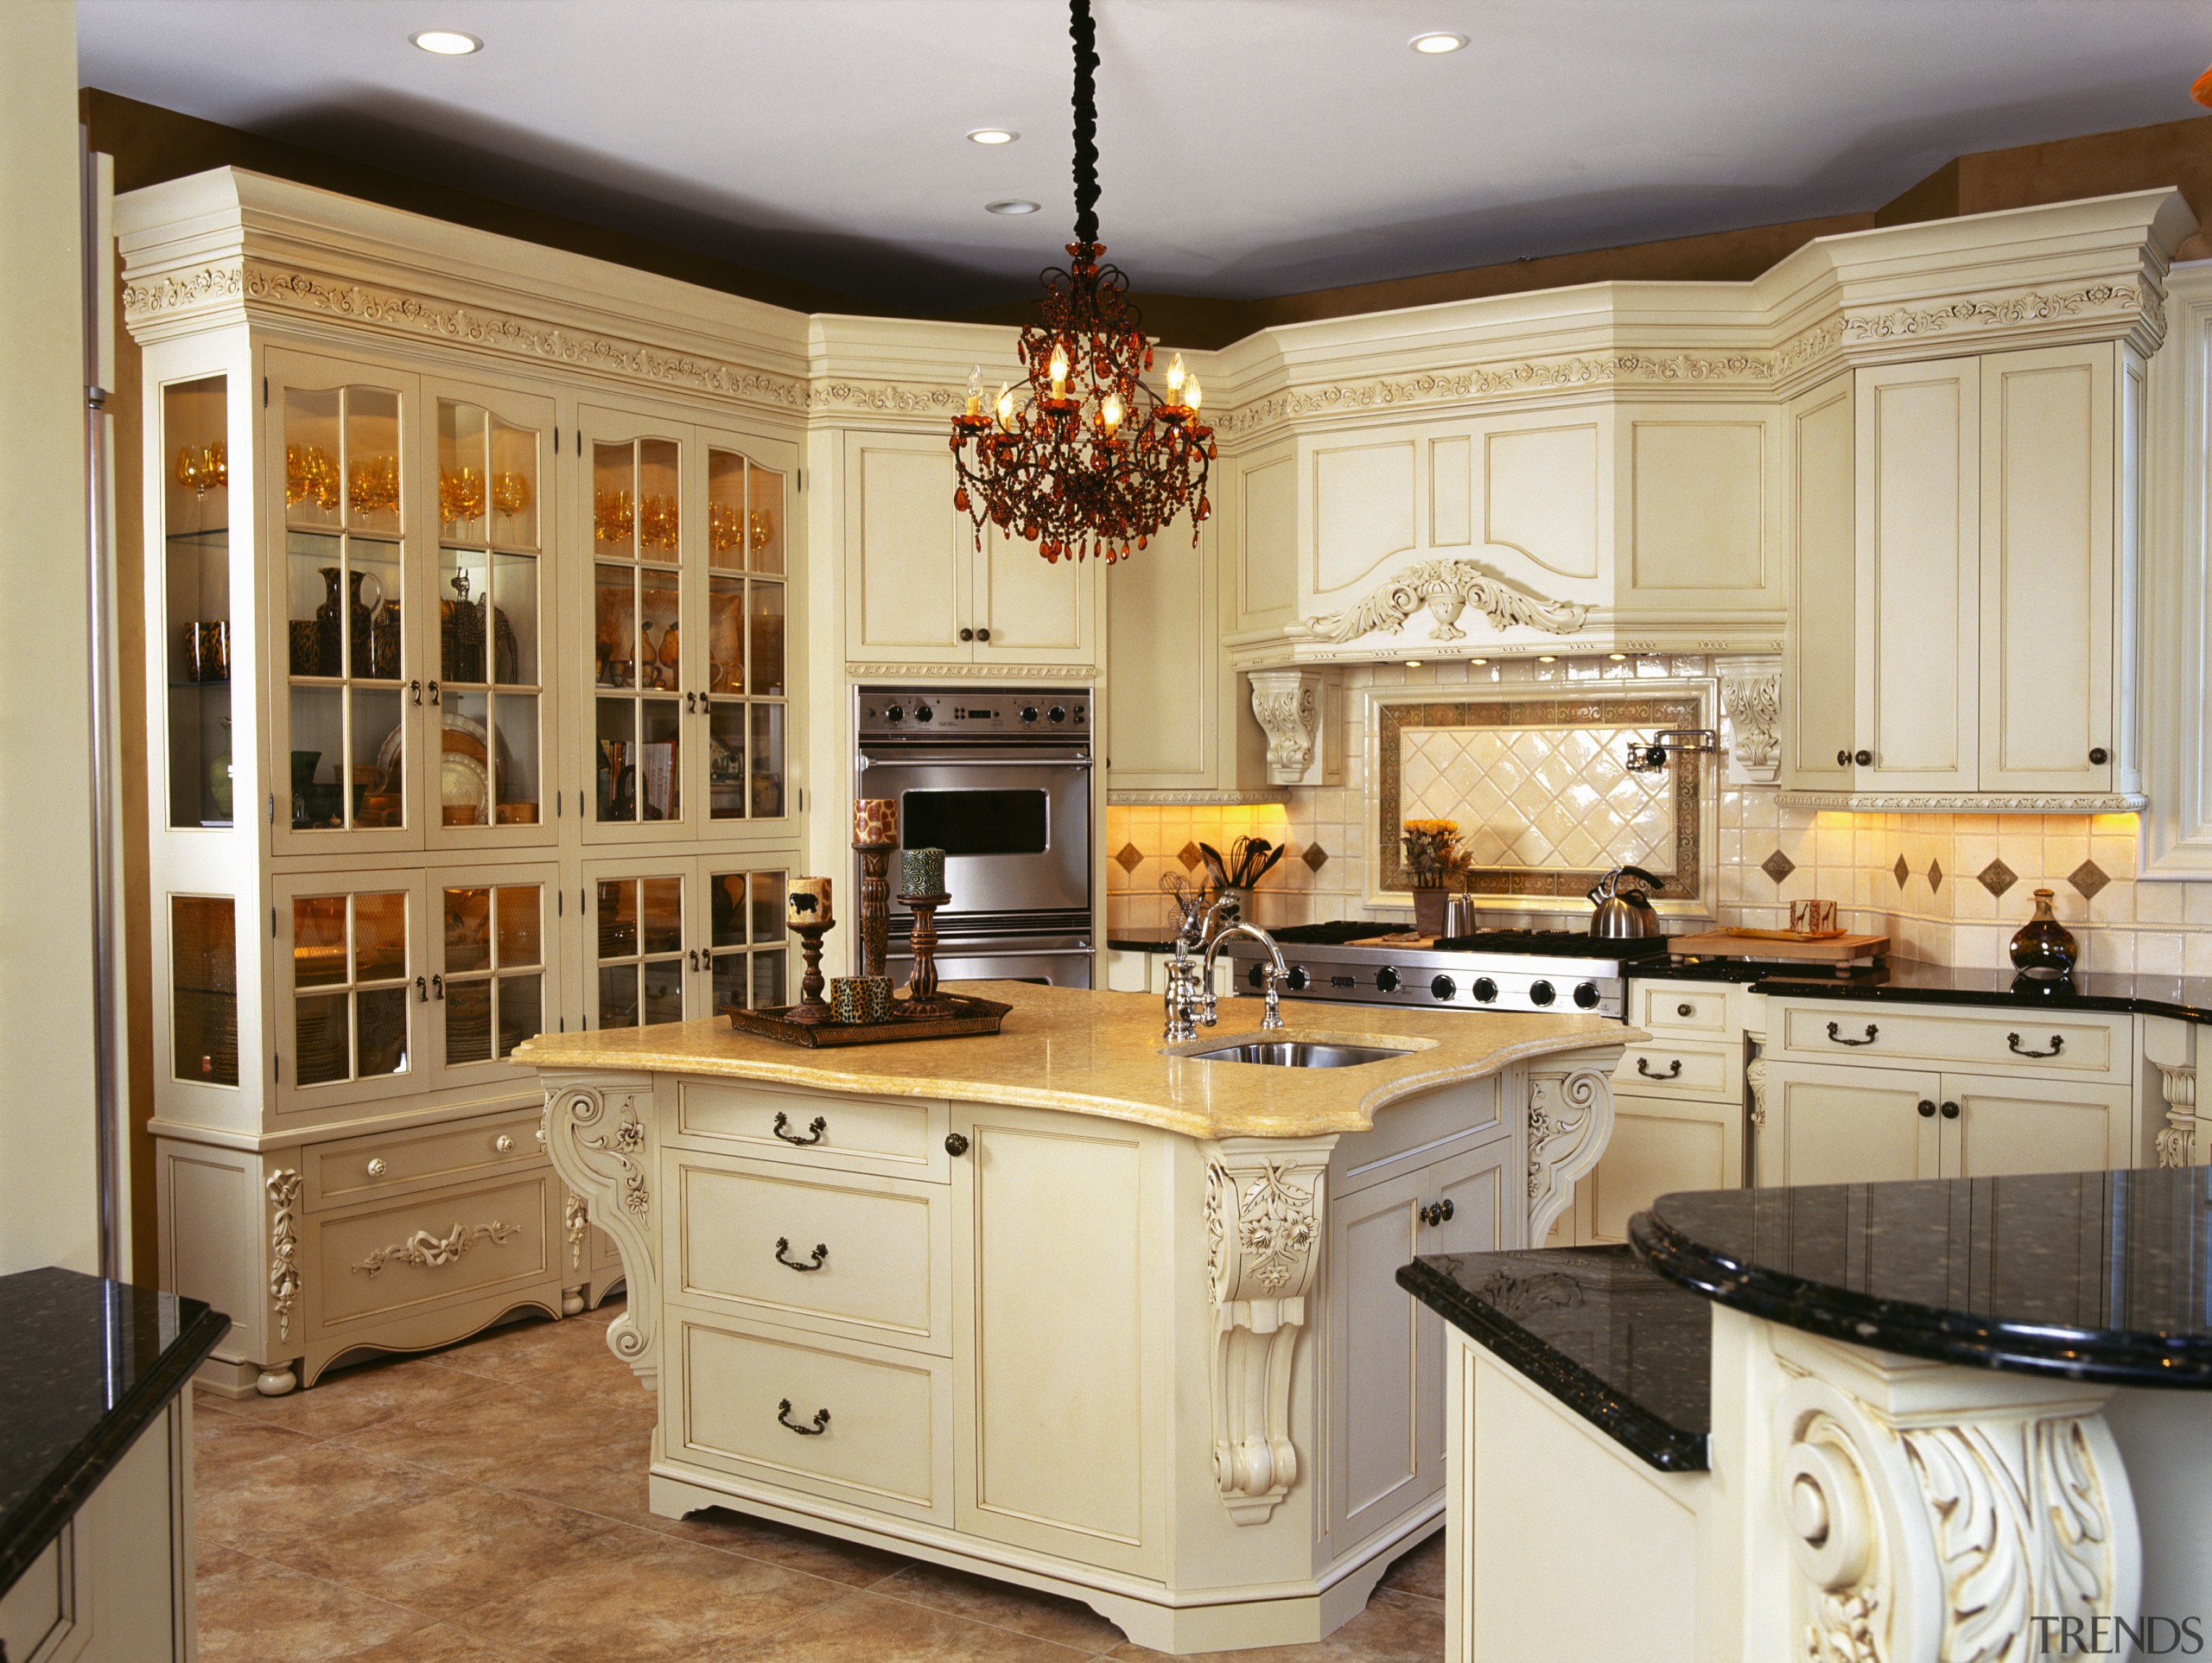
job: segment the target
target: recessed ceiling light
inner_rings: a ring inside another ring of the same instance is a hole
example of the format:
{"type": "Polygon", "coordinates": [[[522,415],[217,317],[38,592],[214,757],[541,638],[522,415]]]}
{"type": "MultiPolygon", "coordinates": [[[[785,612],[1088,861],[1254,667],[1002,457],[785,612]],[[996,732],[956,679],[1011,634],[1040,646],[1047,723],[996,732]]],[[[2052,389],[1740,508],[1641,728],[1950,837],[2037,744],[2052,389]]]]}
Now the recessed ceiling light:
{"type": "Polygon", "coordinates": [[[1466,36],[1451,32],[1429,32],[1414,36],[1408,42],[1412,50],[1426,55],[1441,55],[1459,50],[1469,43],[1466,36]]]}
{"type": "Polygon", "coordinates": [[[1016,141],[1020,136],[1019,133],[1010,130],[996,128],[981,128],[969,132],[966,136],[969,142],[981,145],[990,146],[1005,145],[1016,141]]]}
{"type": "Polygon", "coordinates": [[[1023,200],[1008,200],[986,204],[986,211],[996,214],[1014,216],[1027,215],[1039,211],[1039,205],[1033,201],[1023,200]]]}
{"type": "Polygon", "coordinates": [[[472,54],[482,49],[482,41],[470,35],[455,30],[434,29],[417,32],[410,37],[412,43],[421,49],[437,55],[457,56],[472,54]]]}

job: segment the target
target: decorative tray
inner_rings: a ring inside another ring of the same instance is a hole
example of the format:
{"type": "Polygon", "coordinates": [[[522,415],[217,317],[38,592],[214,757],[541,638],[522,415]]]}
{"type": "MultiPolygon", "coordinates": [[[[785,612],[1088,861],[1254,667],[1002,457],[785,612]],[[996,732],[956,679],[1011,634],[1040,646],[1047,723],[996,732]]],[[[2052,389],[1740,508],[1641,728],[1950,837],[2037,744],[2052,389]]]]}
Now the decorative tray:
{"type": "Polygon", "coordinates": [[[794,1021],[788,1017],[794,1006],[755,1011],[734,1009],[728,1013],[734,1030],[806,1048],[829,1048],[997,1033],[1013,1006],[981,998],[939,993],[926,1012],[908,1014],[909,1001],[894,1001],[893,1016],[886,1022],[861,1024],[794,1021]]]}

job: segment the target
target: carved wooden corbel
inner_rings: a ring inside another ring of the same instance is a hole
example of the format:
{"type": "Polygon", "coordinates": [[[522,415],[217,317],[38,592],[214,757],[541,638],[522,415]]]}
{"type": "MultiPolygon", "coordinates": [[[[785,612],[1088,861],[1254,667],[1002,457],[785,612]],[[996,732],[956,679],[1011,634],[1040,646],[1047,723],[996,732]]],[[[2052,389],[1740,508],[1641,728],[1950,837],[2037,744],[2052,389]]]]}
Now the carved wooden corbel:
{"type": "Polygon", "coordinates": [[[1608,1070],[1584,1068],[1562,1075],[1530,1074],[1528,1085],[1527,1148],[1528,1246],[1541,1247],[1551,1227],[1572,1200],[1574,1184],[1594,1167],[1609,1142],[1615,1112],[1608,1070]]]}
{"type": "Polygon", "coordinates": [[[2156,1133],[2156,1152],[2160,1167],[2184,1167],[2198,1164],[2196,1098],[2197,1081],[2194,1064],[2157,1064],[2161,1080],[2161,1093],[2166,1106],[2167,1125],[2156,1133]]]}
{"type": "Polygon", "coordinates": [[[1779,665],[1757,661],[1722,670],[1719,684],[1721,704],[1732,731],[1728,750],[1728,778],[1733,784],[1773,784],[1778,778],[1781,756],[1781,726],[1779,708],[1782,679],[1779,665]]]}
{"type": "Polygon", "coordinates": [[[651,1120],[652,1080],[594,1075],[586,1083],[548,1078],[545,1116],[546,1146],[554,1167],[570,1190],[584,1198],[590,1220],[606,1230],[617,1245],[631,1296],[625,1314],[610,1325],[607,1342],[616,1355],[627,1362],[648,1389],[657,1389],[658,1371],[657,1318],[658,1280],[652,1218],[652,1185],[658,1152],[651,1120]]]}
{"type": "Polygon", "coordinates": [[[1218,1493],[1231,1518],[1240,1526],[1265,1523],[1297,1480],[1300,1459],[1289,1434],[1289,1394],[1297,1333],[1307,1323],[1308,1301],[1322,1254],[1325,1171],[1335,1138],[1306,1139],[1233,1139],[1207,1145],[1206,1222],[1214,1324],[1211,1364],[1214,1476],[1218,1493]]]}
{"type": "Polygon", "coordinates": [[[1281,669],[1250,671],[1252,711],[1268,740],[1267,765],[1269,784],[1282,785],[1324,784],[1328,771],[1326,725],[1334,700],[1330,695],[1333,683],[1325,673],[1310,670],[1281,669]]]}

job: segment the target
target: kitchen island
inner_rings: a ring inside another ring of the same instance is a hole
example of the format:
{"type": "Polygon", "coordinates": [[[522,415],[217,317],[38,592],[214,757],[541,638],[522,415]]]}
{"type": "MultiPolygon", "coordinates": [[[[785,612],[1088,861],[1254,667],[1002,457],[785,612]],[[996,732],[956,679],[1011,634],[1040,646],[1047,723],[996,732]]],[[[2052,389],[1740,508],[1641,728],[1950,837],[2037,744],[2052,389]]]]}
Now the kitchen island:
{"type": "Polygon", "coordinates": [[[1219,1028],[1166,1045],[1159,1000],[1136,994],[982,982],[968,988],[1013,1006],[1000,1035],[811,1051],[737,1033],[721,1020],[536,1038],[516,1054],[542,1073],[550,1158],[621,1249],[631,1300],[608,1341],[658,1398],[651,1501],[664,1515],[726,1507],[1083,1600],[1152,1648],[1181,1653],[1317,1640],[1358,1610],[1394,1557],[1440,1526],[1443,1502],[1443,1327],[1391,1280],[1414,1253],[1518,1247],[1541,1238],[1603,1151],[1611,1122],[1608,1075],[1635,1031],[1599,1017],[1294,1008],[1283,1032],[1258,1035],[1259,1001],[1225,1001],[1219,1028]],[[1205,1057],[1259,1038],[1382,1053],[1348,1066],[1289,1067],[1205,1057]]]}

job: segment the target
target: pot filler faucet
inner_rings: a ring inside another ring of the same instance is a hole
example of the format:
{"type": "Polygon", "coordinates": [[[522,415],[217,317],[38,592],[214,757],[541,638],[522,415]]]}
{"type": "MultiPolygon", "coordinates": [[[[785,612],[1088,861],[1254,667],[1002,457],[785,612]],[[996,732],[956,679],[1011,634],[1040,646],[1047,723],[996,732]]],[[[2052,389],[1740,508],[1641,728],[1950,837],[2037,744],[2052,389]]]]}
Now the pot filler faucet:
{"type": "Polygon", "coordinates": [[[1165,1041],[1171,1043],[1195,1038],[1197,1025],[1213,1026],[1217,1022],[1217,995],[1213,990],[1214,965],[1223,943],[1233,936],[1248,936],[1265,948],[1272,962],[1263,968],[1265,1007],[1261,1029],[1279,1031],[1284,1025],[1281,1014],[1280,987],[1289,973],[1279,947],[1263,930],[1248,922],[1232,921],[1217,932],[1216,921],[1225,908],[1234,921],[1238,903],[1225,896],[1207,910],[1201,919],[1186,918],[1175,940],[1174,951],[1166,966],[1165,1041]],[[1199,941],[1208,941],[1202,965],[1189,955],[1199,941]]]}

